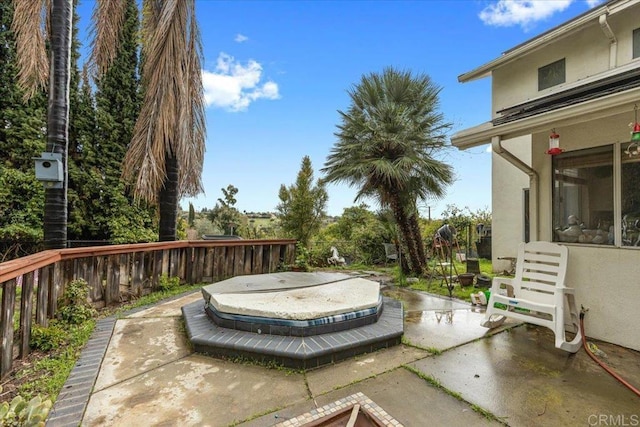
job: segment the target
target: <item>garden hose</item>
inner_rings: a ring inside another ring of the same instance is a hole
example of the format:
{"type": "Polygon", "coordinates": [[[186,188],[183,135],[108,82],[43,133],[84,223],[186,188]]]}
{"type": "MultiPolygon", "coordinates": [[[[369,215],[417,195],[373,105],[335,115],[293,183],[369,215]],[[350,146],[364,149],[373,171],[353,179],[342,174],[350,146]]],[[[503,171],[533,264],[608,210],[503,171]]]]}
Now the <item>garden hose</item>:
{"type": "Polygon", "coordinates": [[[592,352],[587,343],[584,330],[584,318],[586,311],[582,306],[579,317],[580,321],[580,327],[582,339],[583,346],[588,355],[606,371],[622,384],[633,392],[640,398],[640,390],[635,387],[621,377],[615,372],[605,364],[596,357],[592,352]]]}

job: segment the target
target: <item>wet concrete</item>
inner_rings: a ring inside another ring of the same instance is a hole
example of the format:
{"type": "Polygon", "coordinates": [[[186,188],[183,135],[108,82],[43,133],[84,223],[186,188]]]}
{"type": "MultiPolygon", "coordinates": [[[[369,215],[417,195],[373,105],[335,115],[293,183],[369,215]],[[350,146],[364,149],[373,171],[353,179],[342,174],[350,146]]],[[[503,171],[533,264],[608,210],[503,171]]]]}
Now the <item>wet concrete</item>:
{"type": "MultiPolygon", "coordinates": [[[[185,334],[179,316],[179,304],[202,296],[196,295],[158,305],[118,320],[82,423],[86,426],[174,425],[187,426],[270,426],[361,391],[405,426],[442,425],[496,425],[500,422],[475,411],[479,409],[495,416],[505,424],[513,426],[564,425],[615,425],[610,422],[640,420],[640,400],[594,363],[583,350],[574,355],[555,349],[552,333],[543,328],[514,323],[494,333],[478,326],[484,313],[466,303],[409,291],[401,290],[406,312],[404,345],[380,351],[307,372],[278,369],[221,360],[195,354],[184,343],[185,334]]],[[[606,363],[636,386],[640,385],[640,353],[606,343],[597,343],[606,363]]]]}
{"type": "Polygon", "coordinates": [[[319,396],[298,404],[289,405],[277,411],[240,424],[243,427],[258,427],[271,426],[280,421],[295,417],[358,392],[363,393],[386,411],[392,417],[406,427],[441,426],[467,426],[472,427],[479,426],[502,425],[501,423],[486,418],[479,413],[474,411],[468,404],[435,388],[405,368],[398,368],[394,370],[319,396]]]}
{"type": "Polygon", "coordinates": [[[116,323],[111,343],[105,355],[94,389],[100,390],[122,381],[152,370],[189,355],[191,352],[181,324],[182,320],[178,318],[160,318],[126,319],[120,319],[116,323]]]}
{"type": "MultiPolygon", "coordinates": [[[[444,387],[461,394],[462,398],[487,410],[508,424],[514,426],[607,425],[595,423],[596,417],[602,415],[619,416],[628,420],[637,419],[640,423],[640,400],[590,359],[584,350],[572,354],[555,348],[552,331],[536,326],[522,325],[486,339],[480,340],[410,364],[415,369],[435,379],[444,387]]],[[[634,351],[599,342],[599,347],[608,355],[608,364],[622,368],[619,373],[626,376],[631,383],[640,384],[640,355],[634,351]]]]}
{"type": "Polygon", "coordinates": [[[318,396],[349,385],[349,384],[370,378],[385,372],[390,371],[402,365],[427,357],[429,353],[422,350],[406,346],[397,346],[386,350],[359,356],[354,358],[332,366],[306,372],[306,379],[310,393],[314,396],[318,396]]]}
{"type": "Polygon", "coordinates": [[[521,322],[513,321],[508,319],[501,327],[490,330],[480,325],[484,317],[484,309],[459,300],[409,290],[402,288],[388,288],[382,294],[400,299],[403,303],[405,318],[404,343],[433,351],[440,351],[459,346],[521,324],[521,322]]]}
{"type": "Polygon", "coordinates": [[[82,424],[86,426],[226,426],[257,414],[274,411],[286,404],[291,404],[309,399],[302,374],[229,362],[194,354],[134,377],[93,394],[91,398],[82,424]]]}

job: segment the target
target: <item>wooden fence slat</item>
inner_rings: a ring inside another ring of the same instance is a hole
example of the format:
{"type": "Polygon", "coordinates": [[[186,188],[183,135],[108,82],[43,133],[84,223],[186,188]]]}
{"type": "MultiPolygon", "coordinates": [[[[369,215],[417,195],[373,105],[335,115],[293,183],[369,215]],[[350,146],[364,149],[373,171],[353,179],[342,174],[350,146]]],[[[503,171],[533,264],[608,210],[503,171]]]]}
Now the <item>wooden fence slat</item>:
{"type": "Polygon", "coordinates": [[[162,274],[162,268],[163,256],[162,251],[154,251],[152,256],[153,262],[153,268],[151,276],[151,281],[152,289],[157,289],[158,287],[160,277],[162,274]]]}
{"type": "MultiPolygon", "coordinates": [[[[179,274],[180,253],[180,249],[171,249],[170,252],[169,277],[180,277],[179,274]]],[[[181,282],[183,282],[182,279],[181,277],[181,282]]]]}
{"type": "Polygon", "coordinates": [[[169,276],[169,269],[170,255],[170,251],[168,250],[163,250],[162,253],[162,267],[161,274],[169,276]]]}
{"type": "Polygon", "coordinates": [[[225,256],[224,261],[224,269],[223,278],[225,279],[233,276],[234,258],[234,249],[231,247],[227,247],[225,256]]]}
{"type": "Polygon", "coordinates": [[[131,290],[131,294],[136,297],[142,296],[142,292],[144,277],[144,252],[139,252],[134,254],[133,260],[132,271],[131,290]]]}
{"type": "Polygon", "coordinates": [[[120,268],[120,255],[111,255],[107,257],[107,281],[105,291],[105,304],[108,305],[115,302],[119,302],[120,268]]]}
{"type": "Polygon", "coordinates": [[[262,274],[265,274],[270,272],[270,263],[271,253],[273,249],[271,244],[263,247],[262,269],[262,274]]]}
{"type": "Polygon", "coordinates": [[[226,247],[215,247],[214,250],[214,269],[213,278],[212,282],[220,281],[224,279],[225,265],[225,261],[226,247]]]}
{"type": "Polygon", "coordinates": [[[2,343],[2,347],[0,355],[0,380],[5,378],[12,370],[13,356],[13,341],[14,337],[13,320],[15,308],[16,288],[16,282],[14,278],[4,283],[3,287],[0,323],[0,339],[2,343]]]}
{"type": "Polygon", "coordinates": [[[268,272],[271,273],[277,271],[278,265],[280,261],[280,245],[271,245],[270,257],[269,262],[269,268],[268,272]]]}
{"type": "Polygon", "coordinates": [[[205,258],[205,248],[194,248],[195,252],[195,261],[194,259],[195,267],[195,271],[194,284],[202,283],[203,279],[203,275],[205,258]]]}
{"type": "Polygon", "coordinates": [[[188,260],[188,255],[193,248],[180,248],[179,257],[179,273],[178,271],[179,276],[184,283],[191,283],[190,278],[187,273],[188,269],[187,267],[189,263],[188,260]]]}
{"type": "Polygon", "coordinates": [[[59,296],[63,294],[67,284],[75,279],[74,274],[74,266],[75,260],[67,260],[62,262],[63,272],[63,278],[59,296]]]}
{"type": "Polygon", "coordinates": [[[36,323],[45,327],[48,326],[48,314],[49,294],[51,275],[51,266],[47,266],[39,269],[38,272],[38,284],[36,310],[36,323]]]}
{"type": "Polygon", "coordinates": [[[233,275],[233,276],[244,275],[244,262],[245,258],[244,253],[244,246],[236,246],[234,249],[233,275]]]}
{"type": "Polygon", "coordinates": [[[119,297],[121,300],[123,296],[126,295],[128,300],[131,291],[130,286],[131,259],[131,254],[130,253],[120,255],[120,260],[119,291],[119,297]]]}
{"type": "Polygon", "coordinates": [[[95,281],[95,285],[92,289],[96,299],[93,301],[105,301],[106,274],[106,272],[108,261],[107,256],[98,256],[94,258],[94,271],[93,280],[95,281]]]}
{"type": "Polygon", "coordinates": [[[214,275],[213,271],[214,261],[214,248],[205,248],[205,259],[203,268],[203,272],[202,281],[206,283],[212,281],[214,275]]]}
{"type": "Polygon", "coordinates": [[[153,279],[155,266],[155,252],[144,252],[143,280],[142,295],[146,295],[153,291],[154,283],[153,279]]]}
{"type": "Polygon", "coordinates": [[[19,357],[22,358],[26,357],[30,352],[30,341],[32,318],[34,287],[34,272],[30,272],[23,275],[20,310],[20,338],[19,357]]]}
{"type": "Polygon", "coordinates": [[[253,254],[252,270],[252,274],[261,274],[262,272],[263,260],[263,247],[262,245],[258,245],[254,247],[253,254]]]}
{"type": "Polygon", "coordinates": [[[52,277],[49,283],[50,284],[49,293],[49,318],[54,318],[57,310],[57,306],[59,295],[61,295],[64,289],[63,277],[62,270],[62,262],[56,262],[53,267],[52,277]]]}
{"type": "Polygon", "coordinates": [[[295,263],[296,253],[296,245],[292,243],[285,246],[286,250],[284,259],[286,260],[283,262],[287,265],[292,265],[295,263]]]}
{"type": "Polygon", "coordinates": [[[254,246],[245,246],[244,249],[243,272],[242,274],[247,275],[252,274],[253,267],[252,265],[254,246]]]}

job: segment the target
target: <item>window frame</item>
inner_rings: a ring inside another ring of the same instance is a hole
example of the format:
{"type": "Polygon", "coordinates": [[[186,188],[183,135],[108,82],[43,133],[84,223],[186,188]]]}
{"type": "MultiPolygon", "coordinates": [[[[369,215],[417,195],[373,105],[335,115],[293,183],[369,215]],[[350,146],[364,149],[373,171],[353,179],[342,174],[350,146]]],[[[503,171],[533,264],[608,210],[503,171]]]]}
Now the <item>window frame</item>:
{"type": "Polygon", "coordinates": [[[632,59],[640,58],[640,28],[637,28],[632,31],[632,59]]]}
{"type": "Polygon", "coordinates": [[[566,83],[566,58],[562,58],[538,68],[538,91],[542,91],[564,83],[566,83]],[[561,65],[561,77],[551,81],[550,75],[551,77],[555,72],[559,72],[560,70],[554,70],[553,67],[558,67],[561,65]]]}
{"type": "Polygon", "coordinates": [[[553,224],[556,217],[556,202],[558,196],[555,189],[556,183],[555,173],[557,168],[556,159],[552,160],[551,171],[551,230],[551,240],[559,243],[573,245],[594,247],[624,249],[640,250],[640,246],[625,245],[623,241],[623,192],[622,173],[623,163],[628,163],[624,157],[625,149],[630,143],[627,141],[619,141],[583,149],[567,151],[563,154],[574,154],[579,151],[584,151],[586,156],[589,151],[595,151],[604,147],[609,147],[613,150],[612,157],[612,165],[613,181],[612,185],[613,197],[613,219],[612,223],[614,228],[613,236],[614,240],[613,244],[581,243],[560,242],[555,233],[553,224]]]}

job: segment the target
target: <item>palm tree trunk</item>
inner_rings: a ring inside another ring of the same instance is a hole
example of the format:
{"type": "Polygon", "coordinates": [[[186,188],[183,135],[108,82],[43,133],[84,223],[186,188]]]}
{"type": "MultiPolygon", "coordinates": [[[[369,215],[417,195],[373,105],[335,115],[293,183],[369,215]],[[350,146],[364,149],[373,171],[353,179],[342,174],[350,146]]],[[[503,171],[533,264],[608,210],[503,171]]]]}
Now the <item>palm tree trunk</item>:
{"type": "Polygon", "coordinates": [[[427,259],[419,224],[418,221],[418,217],[417,213],[414,213],[409,217],[411,232],[416,243],[419,258],[423,267],[423,268],[427,268],[427,259]]]}
{"type": "Polygon", "coordinates": [[[395,219],[399,228],[400,233],[407,248],[406,252],[409,258],[408,272],[403,270],[404,273],[412,273],[421,276],[423,273],[424,265],[420,261],[417,246],[404,208],[399,201],[397,196],[394,196],[391,201],[390,206],[394,214],[395,219]]]}
{"type": "Polygon", "coordinates": [[[67,244],[67,197],[68,169],[67,164],[68,142],[70,78],[73,0],[53,0],[51,4],[51,57],[49,91],[47,125],[47,151],[62,154],[64,176],[62,188],[46,188],[45,193],[44,222],[44,241],[46,249],[64,248],[67,244]]]}
{"type": "Polygon", "coordinates": [[[159,193],[159,241],[176,241],[176,235],[177,212],[178,202],[178,162],[174,155],[167,153],[165,159],[165,165],[166,177],[162,188],[159,193]]]}

